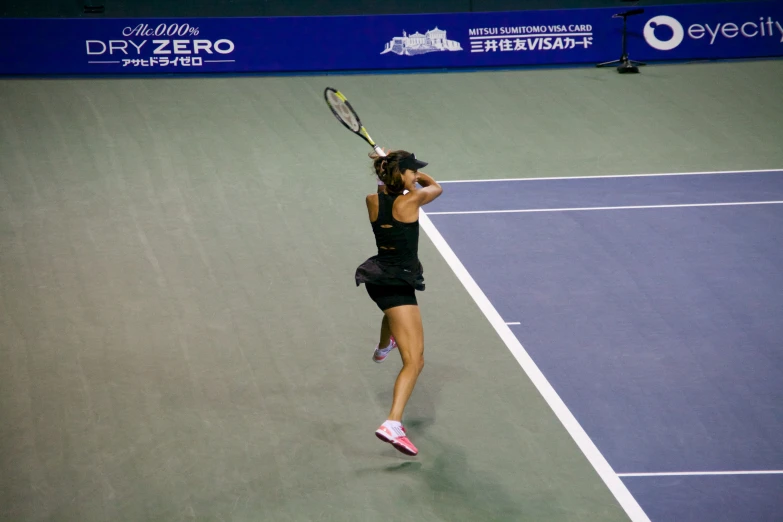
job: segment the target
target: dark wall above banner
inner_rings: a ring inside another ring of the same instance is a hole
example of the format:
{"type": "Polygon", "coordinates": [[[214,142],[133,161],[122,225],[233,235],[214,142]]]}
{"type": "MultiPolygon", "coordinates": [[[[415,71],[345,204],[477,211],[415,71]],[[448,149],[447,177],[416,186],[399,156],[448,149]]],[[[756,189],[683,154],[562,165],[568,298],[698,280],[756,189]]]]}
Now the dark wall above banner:
{"type": "MultiPolygon", "coordinates": [[[[264,18],[104,19],[0,19],[0,74],[11,75],[83,74],[256,73],[376,70],[431,68],[472,68],[507,66],[599,63],[619,57],[622,22],[613,16],[623,9],[582,9],[578,10],[367,16],[264,18]]],[[[644,7],[644,13],[628,18],[630,54],[636,59],[645,61],[741,58],[783,56],[783,2],[776,1],[644,7]]]]}
{"type": "MultiPolygon", "coordinates": [[[[576,9],[625,6],[621,0],[187,0],[28,0],[24,1],[0,0],[0,17],[48,18],[53,17],[127,18],[144,17],[255,17],[360,15],[438,13],[576,9]]],[[[658,5],[747,1],[751,0],[659,0],[649,3],[658,5]]]]}

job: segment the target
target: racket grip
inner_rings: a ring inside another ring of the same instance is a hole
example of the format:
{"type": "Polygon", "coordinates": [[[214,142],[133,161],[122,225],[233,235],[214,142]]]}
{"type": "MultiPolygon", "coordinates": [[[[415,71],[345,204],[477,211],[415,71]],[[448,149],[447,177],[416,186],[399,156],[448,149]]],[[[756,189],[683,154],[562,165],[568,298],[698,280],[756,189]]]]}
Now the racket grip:
{"type": "MultiPolygon", "coordinates": [[[[376,154],[380,157],[386,157],[386,155],[382,149],[378,146],[374,144],[373,148],[376,154]]],[[[385,184],[384,182],[379,179],[381,178],[377,178],[377,185],[380,186],[384,186],[385,184]]]]}

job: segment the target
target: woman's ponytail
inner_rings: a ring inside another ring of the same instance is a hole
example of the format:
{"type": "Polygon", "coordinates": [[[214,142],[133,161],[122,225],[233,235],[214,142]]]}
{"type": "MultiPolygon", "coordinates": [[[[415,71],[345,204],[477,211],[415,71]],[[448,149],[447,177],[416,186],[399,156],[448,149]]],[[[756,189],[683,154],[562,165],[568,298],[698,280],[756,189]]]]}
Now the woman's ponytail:
{"type": "Polygon", "coordinates": [[[410,153],[405,151],[393,151],[388,153],[386,157],[376,157],[373,162],[373,165],[376,176],[386,185],[387,192],[394,194],[401,194],[404,189],[404,184],[399,166],[401,160],[410,155],[410,153]]]}

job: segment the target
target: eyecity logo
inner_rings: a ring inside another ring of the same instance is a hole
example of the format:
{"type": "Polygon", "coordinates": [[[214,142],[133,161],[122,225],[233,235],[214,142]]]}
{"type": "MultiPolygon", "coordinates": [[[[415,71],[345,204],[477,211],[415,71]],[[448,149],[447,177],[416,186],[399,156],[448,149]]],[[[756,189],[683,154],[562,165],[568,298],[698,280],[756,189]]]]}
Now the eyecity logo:
{"type": "Polygon", "coordinates": [[[760,37],[765,38],[774,37],[779,39],[779,43],[783,43],[783,25],[769,16],[765,19],[761,16],[758,22],[752,21],[747,21],[741,24],[730,22],[718,22],[713,26],[708,23],[701,24],[697,23],[690,25],[686,31],[678,20],[670,16],[661,15],[651,18],[645,25],[643,35],[647,43],[656,50],[667,51],[677,48],[683,41],[686,35],[693,40],[709,39],[709,45],[713,45],[720,39],[730,40],[740,36],[747,39],[760,37]],[[662,26],[668,27],[672,35],[667,39],[663,39],[660,33],[656,34],[656,29],[662,26]]]}
{"type": "Polygon", "coordinates": [[[660,15],[649,20],[645,26],[643,32],[644,37],[650,46],[658,50],[668,51],[673,49],[680,45],[684,37],[684,30],[682,26],[676,19],[664,15],[660,15]],[[662,40],[657,37],[654,30],[660,25],[667,26],[672,30],[672,37],[668,40],[662,40]]]}

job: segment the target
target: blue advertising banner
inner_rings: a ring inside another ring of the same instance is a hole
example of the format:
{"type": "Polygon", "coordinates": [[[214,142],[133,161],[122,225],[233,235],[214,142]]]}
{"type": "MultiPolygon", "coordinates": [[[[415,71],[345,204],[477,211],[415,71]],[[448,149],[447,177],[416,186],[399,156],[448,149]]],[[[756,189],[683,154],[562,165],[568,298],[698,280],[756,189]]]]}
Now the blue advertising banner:
{"type": "MultiPolygon", "coordinates": [[[[597,63],[620,58],[622,20],[612,16],[625,9],[601,9],[409,15],[257,18],[131,19],[0,19],[0,75],[216,73],[334,71],[433,68],[473,68],[499,66],[597,63]]],[[[628,18],[630,55],[635,60],[681,60],[783,56],[783,1],[752,2],[644,7],[642,14],[628,18]]]]}

